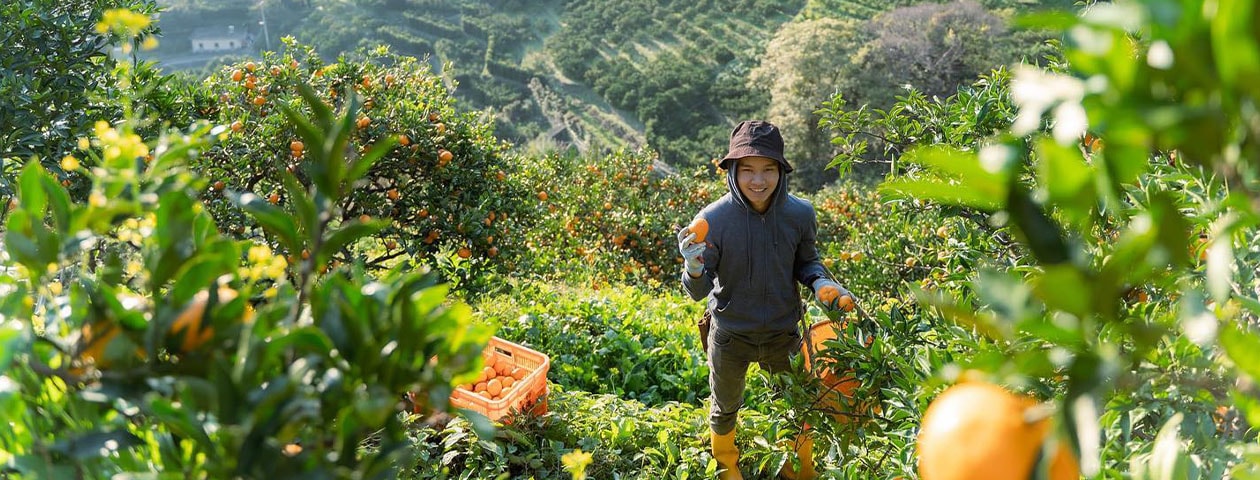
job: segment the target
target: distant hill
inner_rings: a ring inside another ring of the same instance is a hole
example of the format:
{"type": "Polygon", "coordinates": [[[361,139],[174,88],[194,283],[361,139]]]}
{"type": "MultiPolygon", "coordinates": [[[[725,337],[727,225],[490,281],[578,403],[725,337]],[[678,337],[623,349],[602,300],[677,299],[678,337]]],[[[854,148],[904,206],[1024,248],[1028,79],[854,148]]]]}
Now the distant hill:
{"type": "MultiPolygon", "coordinates": [[[[924,2],[904,0],[786,0],[778,2],[730,2],[702,0],[158,0],[165,9],[159,20],[164,42],[152,57],[172,69],[187,70],[196,76],[216,64],[212,54],[192,54],[189,38],[196,27],[231,25],[249,32],[255,41],[250,49],[222,53],[230,58],[256,55],[265,48],[278,49],[281,36],[292,36],[330,58],[383,44],[398,53],[429,59],[455,88],[455,95],[468,109],[483,110],[495,117],[498,136],[519,145],[560,143],[587,150],[650,145],[670,164],[699,164],[724,148],[726,133],[741,118],[767,116],[775,85],[749,85],[750,74],[767,59],[766,48],[786,24],[829,18],[849,20],[855,32],[841,51],[854,56],[875,32],[864,25],[887,9],[924,2]]],[[[1001,16],[1036,8],[1070,8],[1072,1],[1034,2],[991,0],[977,3],[1001,16]]],[[[1014,36],[1016,49],[1034,50],[1040,39],[1014,36]]],[[[853,63],[851,58],[834,58],[837,65],[853,63]]]]}

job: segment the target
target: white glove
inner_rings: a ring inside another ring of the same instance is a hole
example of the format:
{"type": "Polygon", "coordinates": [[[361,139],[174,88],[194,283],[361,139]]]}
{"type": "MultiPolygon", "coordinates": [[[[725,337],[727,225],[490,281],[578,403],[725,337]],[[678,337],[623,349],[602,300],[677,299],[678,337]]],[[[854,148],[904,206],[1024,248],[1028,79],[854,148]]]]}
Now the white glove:
{"type": "Polygon", "coordinates": [[[696,233],[688,232],[686,236],[682,237],[678,246],[679,252],[683,258],[686,271],[691,277],[698,277],[703,271],[703,254],[707,247],[705,243],[699,243],[693,242],[696,233]]]}

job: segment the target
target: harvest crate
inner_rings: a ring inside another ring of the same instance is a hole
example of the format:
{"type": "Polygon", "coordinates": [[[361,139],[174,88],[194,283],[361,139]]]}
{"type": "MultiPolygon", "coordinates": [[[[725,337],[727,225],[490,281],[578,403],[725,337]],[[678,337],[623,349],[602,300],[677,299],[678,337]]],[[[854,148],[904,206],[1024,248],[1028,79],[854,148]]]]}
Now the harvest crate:
{"type": "Polygon", "coordinates": [[[496,336],[491,338],[484,352],[488,360],[493,355],[495,365],[505,364],[525,370],[523,376],[510,387],[506,388],[498,399],[493,399],[466,386],[460,386],[453,391],[450,401],[452,407],[468,409],[478,412],[496,421],[513,412],[530,412],[536,415],[547,413],[547,374],[549,367],[549,359],[545,354],[500,338],[496,336]]]}

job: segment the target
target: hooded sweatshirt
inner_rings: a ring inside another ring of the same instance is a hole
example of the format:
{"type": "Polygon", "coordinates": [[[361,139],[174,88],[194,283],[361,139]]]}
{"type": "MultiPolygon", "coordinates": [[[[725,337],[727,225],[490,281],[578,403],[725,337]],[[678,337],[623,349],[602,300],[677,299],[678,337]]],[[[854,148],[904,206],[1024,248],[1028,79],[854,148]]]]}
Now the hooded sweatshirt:
{"type": "MultiPolygon", "coordinates": [[[[738,188],[735,167],[727,170],[728,192],[698,213],[697,218],[703,218],[710,224],[703,256],[704,269],[699,278],[693,278],[684,271],[681,275],[684,288],[695,301],[707,297],[715,328],[752,339],[761,338],[786,331],[795,331],[802,314],[800,297],[796,282],[810,287],[819,278],[830,277],[821,262],[816,247],[816,211],[808,201],[789,194],[786,171],[780,167],[779,184],[765,213],[757,213],[738,188]]],[[[679,235],[680,239],[687,234],[684,229],[679,235]]]]}

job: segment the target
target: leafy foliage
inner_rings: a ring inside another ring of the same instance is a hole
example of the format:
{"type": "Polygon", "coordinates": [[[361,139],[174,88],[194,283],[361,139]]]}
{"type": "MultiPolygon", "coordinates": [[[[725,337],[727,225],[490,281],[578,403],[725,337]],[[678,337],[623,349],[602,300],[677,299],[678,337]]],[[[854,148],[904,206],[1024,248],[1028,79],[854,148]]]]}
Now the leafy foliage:
{"type": "MultiPolygon", "coordinates": [[[[125,8],[148,13],[156,10],[153,0],[97,0],[72,4],[51,0],[16,0],[0,6],[0,38],[8,47],[0,56],[0,160],[4,161],[0,168],[6,178],[11,178],[24,161],[12,162],[10,158],[41,158],[46,168],[56,172],[65,180],[71,177],[56,166],[61,158],[72,152],[78,139],[89,135],[95,120],[117,118],[121,113],[111,99],[118,94],[109,74],[117,60],[108,45],[116,37],[113,32],[93,30],[89,27],[108,9],[125,8]]],[[[0,184],[0,194],[12,195],[12,186],[0,184]]],[[[143,32],[145,37],[157,33],[152,28],[143,32]]],[[[139,42],[125,44],[129,49],[139,42]]]]}
{"type": "MultiPolygon", "coordinates": [[[[337,125],[335,144],[353,150],[352,156],[376,155],[372,162],[364,163],[361,180],[336,203],[340,223],[361,219],[373,226],[373,241],[363,243],[339,242],[328,253],[335,263],[348,263],[365,256],[367,266],[383,268],[408,261],[443,265],[448,277],[463,288],[484,289],[473,281],[488,271],[502,271],[524,253],[524,241],[513,233],[529,223],[525,191],[516,181],[519,166],[504,155],[504,146],[491,134],[490,125],[471,113],[458,113],[440,78],[431,73],[427,64],[379,50],[362,62],[342,60],[325,66],[312,49],[291,43],[287,54],[266,56],[262,63],[250,61],[228,66],[208,80],[204,88],[220,98],[211,120],[231,128],[223,140],[200,156],[195,165],[199,173],[213,180],[207,195],[212,214],[240,239],[263,235],[278,252],[294,257],[311,254],[310,246],[292,242],[284,237],[308,231],[302,223],[280,232],[237,208],[231,197],[247,193],[278,206],[300,212],[312,207],[302,205],[284,180],[294,173],[303,185],[315,181],[308,169],[324,162],[316,156],[327,146],[314,143],[315,126],[294,120],[294,112],[308,112],[311,98],[304,104],[292,104],[301,96],[314,95],[319,101],[354,106],[356,118],[348,125],[337,125]],[[299,86],[309,84],[312,92],[300,94],[299,86]],[[384,150],[369,150],[373,146],[391,146],[384,150]]],[[[314,212],[327,212],[326,199],[314,207],[314,212]]]]}
{"type": "MultiPolygon", "coordinates": [[[[332,252],[381,226],[341,222],[336,208],[384,149],[348,159],[344,131],[357,120],[354,106],[336,112],[305,90],[311,117],[289,108],[289,117],[318,149],[304,171],[309,185],[289,175],[284,182],[298,209],[290,215],[245,193],[235,201],[287,244],[309,245],[311,255],[290,270],[263,245],[224,237],[198,197],[207,182],[189,173],[189,157],[208,148],[217,132],[203,121],[188,131],[170,131],[148,143],[133,131],[139,120],[129,118],[117,128],[101,120],[80,154],[93,159],[88,202],[72,202],[65,188],[36,161],[27,162],[17,182],[18,198],[5,220],[4,291],[0,406],[11,424],[0,440],[7,474],[54,478],[181,472],[189,477],[231,477],[392,476],[410,457],[398,400],[406,392],[420,392],[418,412],[445,411],[451,385],[480,366],[481,351],[490,332],[471,324],[468,307],[448,302],[435,274],[390,272],[373,279],[360,266],[322,273],[332,252]],[[378,448],[365,454],[359,447],[369,440],[378,448]]],[[[66,160],[61,167],[77,171],[75,162],[66,160]]]]}

